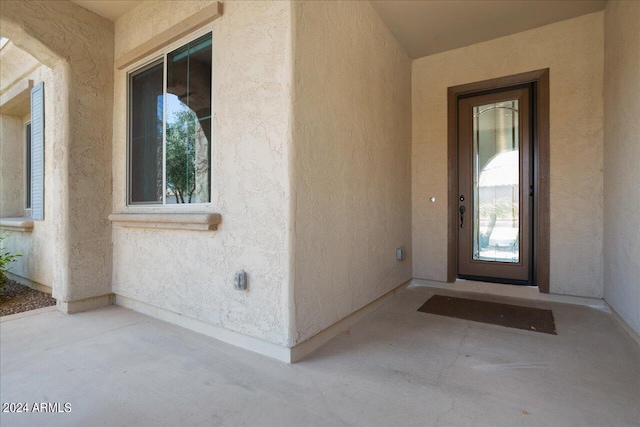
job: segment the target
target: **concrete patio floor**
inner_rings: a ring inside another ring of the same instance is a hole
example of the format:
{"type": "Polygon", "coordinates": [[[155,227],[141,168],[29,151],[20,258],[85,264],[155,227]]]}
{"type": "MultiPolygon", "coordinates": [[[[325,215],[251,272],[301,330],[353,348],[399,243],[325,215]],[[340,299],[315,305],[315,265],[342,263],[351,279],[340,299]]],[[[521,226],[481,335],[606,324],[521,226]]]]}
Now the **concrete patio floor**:
{"type": "Polygon", "coordinates": [[[516,301],[523,305],[552,308],[556,319],[557,336],[478,323],[416,312],[434,291],[426,288],[410,288],[393,297],[389,302],[350,328],[350,334],[339,335],[300,363],[288,365],[116,306],[70,316],[53,311],[1,322],[1,402],[55,402],[72,404],[70,413],[0,413],[1,426],[27,425],[132,426],[246,425],[251,426],[361,425],[482,426],[615,426],[640,425],[640,348],[619,328],[609,314],[587,307],[548,303],[516,301]]]}

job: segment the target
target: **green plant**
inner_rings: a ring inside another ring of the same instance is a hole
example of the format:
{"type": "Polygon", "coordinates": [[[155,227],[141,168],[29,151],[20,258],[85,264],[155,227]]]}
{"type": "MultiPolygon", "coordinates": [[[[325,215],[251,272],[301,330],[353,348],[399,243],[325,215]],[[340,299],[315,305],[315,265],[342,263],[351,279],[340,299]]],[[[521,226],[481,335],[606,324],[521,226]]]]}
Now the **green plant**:
{"type": "Polygon", "coordinates": [[[167,124],[166,167],[166,174],[167,188],[171,190],[175,196],[177,203],[185,203],[185,198],[187,203],[191,203],[193,195],[196,189],[195,168],[196,153],[195,150],[195,140],[197,116],[193,111],[186,109],[175,113],[173,123],[167,124]]]}
{"type": "Polygon", "coordinates": [[[8,270],[8,266],[17,258],[23,255],[19,254],[14,254],[7,250],[6,251],[2,242],[5,238],[4,236],[0,236],[0,291],[3,291],[6,285],[6,278],[5,274],[8,270]]]}

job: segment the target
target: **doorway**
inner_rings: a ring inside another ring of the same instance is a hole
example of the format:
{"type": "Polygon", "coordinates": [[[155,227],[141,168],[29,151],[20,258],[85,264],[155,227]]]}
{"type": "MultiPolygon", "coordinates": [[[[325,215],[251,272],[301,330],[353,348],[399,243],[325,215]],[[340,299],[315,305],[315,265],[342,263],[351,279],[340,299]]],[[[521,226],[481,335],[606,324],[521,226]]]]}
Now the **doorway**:
{"type": "Polygon", "coordinates": [[[448,281],[452,282],[459,278],[514,284],[537,285],[541,292],[548,292],[549,246],[549,154],[548,127],[548,69],[449,88],[449,250],[448,281]]]}
{"type": "Polygon", "coordinates": [[[460,228],[458,232],[458,277],[529,284],[531,280],[531,257],[533,253],[531,234],[532,228],[531,202],[533,185],[530,173],[532,169],[530,150],[531,144],[530,85],[519,88],[509,88],[493,93],[458,98],[458,183],[460,228]]]}

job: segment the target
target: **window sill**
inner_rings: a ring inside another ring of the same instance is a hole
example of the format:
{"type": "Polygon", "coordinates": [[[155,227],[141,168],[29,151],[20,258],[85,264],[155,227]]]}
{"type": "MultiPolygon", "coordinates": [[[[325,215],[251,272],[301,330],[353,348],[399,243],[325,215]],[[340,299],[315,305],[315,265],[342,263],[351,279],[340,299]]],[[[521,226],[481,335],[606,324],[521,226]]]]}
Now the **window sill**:
{"type": "Polygon", "coordinates": [[[178,230],[209,231],[216,230],[221,221],[221,216],[218,214],[196,213],[118,213],[109,215],[109,220],[113,222],[116,226],[134,228],[169,229],[178,230]]]}
{"type": "Polygon", "coordinates": [[[19,217],[15,217],[11,218],[0,218],[0,230],[14,231],[23,232],[31,232],[34,227],[34,222],[31,218],[19,217]]]}

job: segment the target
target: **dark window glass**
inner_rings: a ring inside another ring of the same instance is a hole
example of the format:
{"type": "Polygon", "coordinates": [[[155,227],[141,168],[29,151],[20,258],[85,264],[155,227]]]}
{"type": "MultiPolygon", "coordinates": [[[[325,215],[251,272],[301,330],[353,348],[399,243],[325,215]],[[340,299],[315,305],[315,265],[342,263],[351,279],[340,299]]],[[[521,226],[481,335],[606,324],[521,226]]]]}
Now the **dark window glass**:
{"type": "Polygon", "coordinates": [[[26,132],[25,139],[26,143],[25,152],[26,163],[25,168],[26,187],[25,191],[26,191],[25,207],[30,210],[31,206],[31,163],[32,159],[31,152],[31,125],[30,123],[26,125],[26,132]]]}
{"type": "Polygon", "coordinates": [[[135,73],[130,76],[129,95],[130,114],[129,121],[130,131],[129,152],[129,169],[130,203],[161,203],[163,195],[163,62],[159,61],[135,73]]]}
{"type": "Polygon", "coordinates": [[[210,201],[211,163],[211,120],[212,34],[207,34],[168,54],[167,60],[166,139],[166,167],[167,203],[205,203],[210,201]]]}

